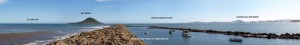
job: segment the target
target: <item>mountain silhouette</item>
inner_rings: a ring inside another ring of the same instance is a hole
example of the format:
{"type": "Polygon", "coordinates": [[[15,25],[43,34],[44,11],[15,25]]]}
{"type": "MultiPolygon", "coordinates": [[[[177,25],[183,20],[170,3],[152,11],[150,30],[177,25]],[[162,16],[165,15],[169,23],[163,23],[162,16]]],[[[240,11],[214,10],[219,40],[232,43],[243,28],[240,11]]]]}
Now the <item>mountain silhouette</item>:
{"type": "Polygon", "coordinates": [[[80,22],[72,23],[67,23],[70,24],[104,24],[100,22],[93,18],[90,17],[80,22]]]}

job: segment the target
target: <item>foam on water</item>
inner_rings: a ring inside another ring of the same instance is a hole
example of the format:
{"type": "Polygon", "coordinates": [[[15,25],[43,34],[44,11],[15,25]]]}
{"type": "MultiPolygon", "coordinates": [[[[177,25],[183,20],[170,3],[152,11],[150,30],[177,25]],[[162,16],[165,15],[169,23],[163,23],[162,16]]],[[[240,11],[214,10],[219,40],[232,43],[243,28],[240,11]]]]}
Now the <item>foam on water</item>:
{"type": "MultiPolygon", "coordinates": [[[[53,37],[55,39],[45,40],[38,40],[30,43],[24,44],[22,45],[45,45],[51,42],[58,40],[60,40],[68,38],[72,36],[80,34],[82,32],[86,32],[93,31],[97,29],[102,29],[110,26],[96,26],[94,27],[82,27],[84,28],[88,28],[90,29],[90,30],[81,30],[77,32],[72,33],[61,36],[57,36],[53,37]],[[91,29],[90,28],[94,28],[92,29],[91,29]]],[[[63,31],[59,31],[57,32],[61,32],[63,31]]]]}

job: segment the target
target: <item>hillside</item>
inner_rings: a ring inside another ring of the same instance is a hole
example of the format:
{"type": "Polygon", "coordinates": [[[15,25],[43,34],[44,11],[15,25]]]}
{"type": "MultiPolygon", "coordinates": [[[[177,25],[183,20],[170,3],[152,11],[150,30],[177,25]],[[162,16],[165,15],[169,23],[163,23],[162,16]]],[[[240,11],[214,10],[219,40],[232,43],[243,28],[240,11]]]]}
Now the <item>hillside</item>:
{"type": "Polygon", "coordinates": [[[93,18],[90,17],[82,21],[74,23],[67,23],[70,24],[104,24],[100,22],[93,18]]]}

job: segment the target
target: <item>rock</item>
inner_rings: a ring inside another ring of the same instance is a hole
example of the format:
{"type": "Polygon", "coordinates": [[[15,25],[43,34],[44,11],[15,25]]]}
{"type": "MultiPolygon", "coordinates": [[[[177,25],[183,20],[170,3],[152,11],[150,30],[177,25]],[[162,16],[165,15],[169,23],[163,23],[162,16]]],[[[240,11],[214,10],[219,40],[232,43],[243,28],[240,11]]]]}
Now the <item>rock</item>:
{"type": "Polygon", "coordinates": [[[59,40],[52,42],[46,45],[146,45],[143,41],[138,39],[139,40],[134,40],[131,38],[139,38],[137,37],[133,34],[123,25],[119,25],[121,24],[109,27],[102,29],[97,30],[88,32],[84,32],[78,35],[72,36],[72,37],[61,40],[59,40]]]}
{"type": "MultiPolygon", "coordinates": [[[[161,29],[176,30],[185,30],[193,32],[200,32],[213,34],[217,34],[232,35],[236,36],[249,37],[260,38],[275,39],[279,38],[280,39],[300,39],[300,34],[296,34],[292,33],[293,34],[287,33],[279,35],[278,35],[274,33],[255,33],[247,32],[233,31],[224,31],[210,30],[203,30],[197,29],[183,28],[176,28],[168,27],[154,26],[147,26],[148,28],[146,29],[161,29]]],[[[133,27],[146,27],[144,26],[130,26],[133,27]]],[[[147,34],[146,32],[145,34],[147,34]]]]}

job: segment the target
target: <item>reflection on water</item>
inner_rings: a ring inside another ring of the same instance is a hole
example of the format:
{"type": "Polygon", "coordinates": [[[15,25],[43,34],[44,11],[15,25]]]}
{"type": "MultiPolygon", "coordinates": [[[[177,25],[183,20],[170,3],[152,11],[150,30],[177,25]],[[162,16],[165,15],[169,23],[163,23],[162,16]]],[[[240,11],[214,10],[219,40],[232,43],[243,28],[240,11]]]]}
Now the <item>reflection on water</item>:
{"type": "Polygon", "coordinates": [[[300,44],[300,40],[292,39],[272,39],[254,38],[245,38],[238,36],[225,35],[219,34],[212,34],[196,32],[190,32],[190,33],[192,37],[184,37],[180,34],[183,32],[178,30],[173,33],[174,34],[169,34],[169,30],[163,29],[148,29],[145,27],[129,27],[130,30],[136,35],[140,38],[168,38],[168,40],[142,40],[145,42],[149,45],[296,45],[300,44]],[[236,38],[243,39],[243,42],[230,42],[229,39],[231,38],[236,38]],[[143,34],[144,32],[148,32],[148,34],[143,34]]]}

